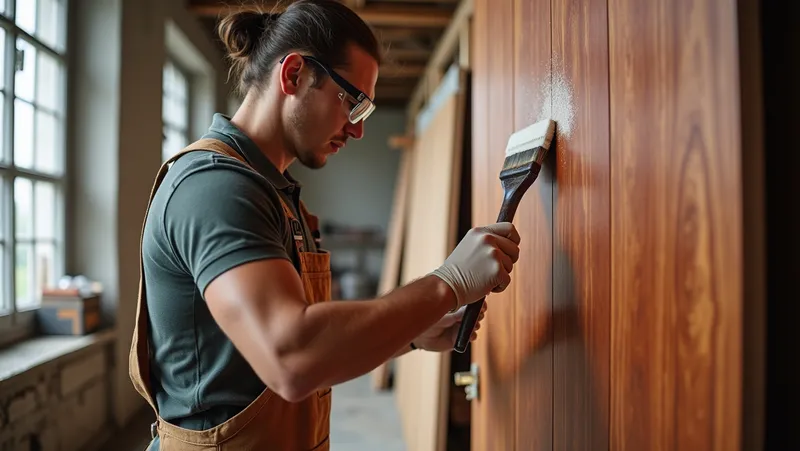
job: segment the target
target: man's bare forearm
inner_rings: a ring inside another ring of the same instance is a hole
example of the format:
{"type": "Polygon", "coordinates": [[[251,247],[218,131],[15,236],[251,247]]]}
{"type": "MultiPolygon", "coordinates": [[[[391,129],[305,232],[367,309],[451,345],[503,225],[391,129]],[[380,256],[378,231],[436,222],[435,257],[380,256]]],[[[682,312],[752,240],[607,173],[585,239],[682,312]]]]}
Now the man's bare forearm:
{"type": "Polygon", "coordinates": [[[412,340],[434,324],[455,305],[456,301],[454,294],[448,285],[436,276],[427,276],[399,288],[378,299],[367,301],[335,301],[316,304],[307,307],[299,322],[292,352],[285,356],[288,366],[295,369],[294,373],[303,379],[299,383],[307,390],[338,384],[367,373],[394,356],[404,353],[412,340]]]}

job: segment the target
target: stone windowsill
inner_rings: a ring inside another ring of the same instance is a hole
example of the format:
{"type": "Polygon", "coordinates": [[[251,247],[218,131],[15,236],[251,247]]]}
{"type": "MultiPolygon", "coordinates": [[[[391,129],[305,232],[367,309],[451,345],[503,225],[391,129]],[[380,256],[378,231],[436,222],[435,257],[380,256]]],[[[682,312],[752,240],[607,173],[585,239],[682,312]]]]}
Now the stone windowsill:
{"type": "Polygon", "coordinates": [[[82,336],[38,336],[30,338],[0,350],[0,383],[5,383],[41,366],[61,360],[111,342],[116,339],[116,331],[112,329],[108,329],[82,336]]]}

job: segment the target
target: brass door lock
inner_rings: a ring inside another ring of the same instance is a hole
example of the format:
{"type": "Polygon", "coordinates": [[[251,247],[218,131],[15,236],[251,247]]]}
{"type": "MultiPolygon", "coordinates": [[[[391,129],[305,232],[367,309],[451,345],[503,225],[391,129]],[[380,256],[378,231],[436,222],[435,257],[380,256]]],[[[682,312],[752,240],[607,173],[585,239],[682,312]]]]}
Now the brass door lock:
{"type": "Polygon", "coordinates": [[[472,363],[470,372],[456,372],[454,375],[454,381],[457,386],[463,386],[464,388],[467,400],[471,400],[478,399],[479,369],[477,363],[472,363]]]}

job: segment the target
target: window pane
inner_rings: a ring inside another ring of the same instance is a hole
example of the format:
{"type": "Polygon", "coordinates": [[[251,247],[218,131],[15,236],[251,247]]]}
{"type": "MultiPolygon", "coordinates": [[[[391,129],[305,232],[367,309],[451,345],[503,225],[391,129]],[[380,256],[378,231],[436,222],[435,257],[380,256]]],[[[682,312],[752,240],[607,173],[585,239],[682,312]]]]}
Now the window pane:
{"type": "Polygon", "coordinates": [[[171,128],[167,128],[164,130],[166,137],[162,154],[163,159],[165,160],[182,149],[188,144],[184,136],[177,130],[171,128]]]}
{"type": "Polygon", "coordinates": [[[34,160],[33,144],[34,130],[34,110],[33,106],[25,102],[19,100],[15,100],[14,123],[14,161],[16,166],[27,168],[32,168],[34,160]]]}
{"type": "MultiPolygon", "coordinates": [[[[5,229],[6,225],[6,215],[8,214],[6,209],[5,186],[6,181],[4,177],[0,177],[0,243],[5,239],[6,233],[5,229]]],[[[0,272],[0,278],[2,278],[2,272],[0,272]]],[[[1,3],[4,0],[0,0],[1,3]]],[[[1,171],[0,175],[2,175],[1,171]]],[[[1,255],[0,259],[2,259],[1,255]]]]}
{"type": "MultiPolygon", "coordinates": [[[[5,265],[6,257],[6,249],[4,244],[0,242],[0,312],[7,312],[11,310],[10,308],[11,306],[7,299],[6,292],[6,263],[5,265]]],[[[2,0],[0,0],[1,4],[2,0]]]]}
{"type": "Polygon", "coordinates": [[[173,96],[177,99],[181,101],[185,101],[187,97],[187,89],[188,81],[184,74],[184,73],[178,71],[176,74],[176,84],[174,88],[173,96]]]}
{"type": "Polygon", "coordinates": [[[0,162],[5,162],[9,157],[6,151],[5,138],[5,120],[4,116],[5,110],[5,95],[2,93],[0,93],[0,162]]]}
{"type": "Polygon", "coordinates": [[[173,116],[172,103],[169,96],[165,94],[162,99],[162,118],[164,123],[171,124],[171,117],[173,116]]]}
{"type": "Polygon", "coordinates": [[[64,29],[64,0],[39,0],[40,4],[39,9],[39,15],[37,29],[37,34],[45,44],[59,52],[63,51],[65,46],[64,29]]]}
{"type": "Polygon", "coordinates": [[[35,278],[34,267],[33,245],[28,243],[21,243],[16,245],[15,256],[15,296],[17,309],[25,309],[35,306],[34,291],[34,282],[35,278]]]}
{"type": "Polygon", "coordinates": [[[49,287],[54,287],[56,279],[56,249],[54,244],[50,243],[37,243],[35,247],[35,253],[36,257],[35,264],[35,292],[37,304],[40,299],[42,290],[49,287]]]}
{"type": "Polygon", "coordinates": [[[63,110],[61,98],[63,90],[62,85],[63,81],[62,70],[60,62],[43,52],[38,52],[38,59],[36,89],[36,104],[49,110],[59,112],[63,110]]]}
{"type": "Polygon", "coordinates": [[[15,92],[16,96],[32,102],[34,100],[35,68],[37,50],[29,43],[21,38],[17,38],[16,48],[23,53],[23,67],[21,71],[17,71],[15,77],[15,92]]]}
{"type": "Polygon", "coordinates": [[[171,89],[174,84],[174,78],[175,76],[174,71],[174,67],[171,63],[167,63],[164,68],[163,81],[163,91],[168,97],[171,93],[171,89]]]}
{"type": "Polygon", "coordinates": [[[48,240],[55,241],[56,219],[56,206],[55,188],[54,184],[40,181],[35,183],[34,192],[34,198],[36,238],[38,240],[48,240]]]}
{"type": "Polygon", "coordinates": [[[19,27],[32,34],[34,33],[36,26],[36,12],[37,0],[17,0],[16,5],[16,22],[19,27]]]}
{"type": "Polygon", "coordinates": [[[19,177],[14,180],[14,197],[15,219],[15,236],[19,239],[30,239],[33,235],[33,188],[31,180],[19,177]]]}
{"type": "MultiPolygon", "coordinates": [[[[5,87],[5,42],[6,33],[4,28],[0,28],[0,74],[4,74],[0,78],[0,89],[5,87]]],[[[0,10],[4,4],[4,0],[0,0],[0,10]]]]}
{"type": "Polygon", "coordinates": [[[60,174],[62,170],[62,148],[61,129],[59,121],[52,115],[42,111],[36,111],[36,142],[35,165],[36,169],[43,172],[54,174],[60,174]]]}
{"type": "Polygon", "coordinates": [[[173,98],[172,102],[173,104],[173,108],[172,110],[173,116],[169,118],[171,123],[177,128],[184,130],[187,128],[187,109],[185,103],[177,98],[173,98]]]}

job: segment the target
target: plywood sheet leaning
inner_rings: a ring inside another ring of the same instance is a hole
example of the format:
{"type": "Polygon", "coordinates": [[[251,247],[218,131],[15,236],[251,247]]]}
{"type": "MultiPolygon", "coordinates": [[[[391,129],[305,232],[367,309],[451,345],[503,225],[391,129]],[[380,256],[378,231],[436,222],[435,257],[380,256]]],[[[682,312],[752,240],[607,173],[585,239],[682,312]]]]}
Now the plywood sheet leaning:
{"type": "MultiPolygon", "coordinates": [[[[385,249],[381,277],[378,288],[378,295],[384,295],[397,287],[400,279],[400,268],[402,257],[402,250],[406,225],[409,184],[413,154],[411,149],[405,147],[402,151],[395,190],[392,210],[387,235],[387,244],[385,249]]],[[[390,366],[388,361],[372,371],[372,389],[381,390],[387,389],[389,384],[390,366]]]]}
{"type": "MultiPolygon", "coordinates": [[[[428,273],[443,263],[456,244],[461,164],[463,145],[462,134],[465,117],[465,72],[455,67],[448,71],[426,108],[420,112],[417,122],[415,144],[410,182],[407,229],[404,246],[401,283],[405,284],[428,273]]],[[[423,351],[413,351],[396,360],[396,398],[402,421],[407,449],[417,451],[444,451],[446,442],[447,416],[450,373],[450,353],[434,353],[423,351]]]]}

